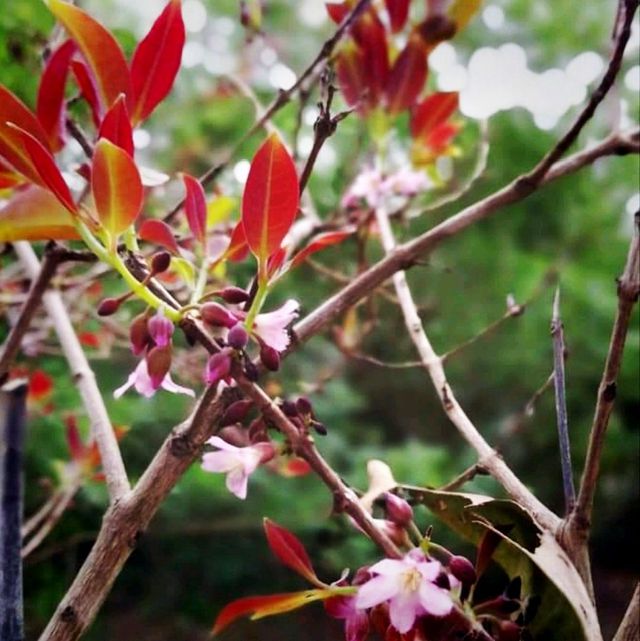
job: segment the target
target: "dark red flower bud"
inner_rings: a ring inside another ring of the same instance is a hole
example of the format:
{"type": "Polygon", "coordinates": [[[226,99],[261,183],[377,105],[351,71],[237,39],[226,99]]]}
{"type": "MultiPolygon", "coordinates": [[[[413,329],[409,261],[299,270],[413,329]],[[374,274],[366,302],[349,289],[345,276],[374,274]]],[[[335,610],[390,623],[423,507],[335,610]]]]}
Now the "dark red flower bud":
{"type": "Polygon", "coordinates": [[[97,312],[98,316],[108,316],[114,314],[119,308],[124,299],[121,298],[106,298],[101,301],[98,307],[97,312]]]}
{"type": "Polygon", "coordinates": [[[308,398],[304,397],[299,397],[296,402],[296,407],[299,413],[304,415],[308,415],[312,414],[312,407],[311,403],[308,398]]]}
{"type": "Polygon", "coordinates": [[[328,431],[326,427],[323,423],[313,420],[315,421],[311,421],[311,424],[316,432],[317,433],[322,436],[326,436],[328,432],[328,431]]]}
{"type": "Polygon", "coordinates": [[[261,346],[260,355],[261,361],[266,368],[271,371],[278,371],[280,367],[280,357],[278,351],[267,345],[263,343],[261,346]]]}
{"type": "Polygon", "coordinates": [[[429,17],[421,23],[418,27],[419,32],[425,44],[435,44],[453,37],[456,32],[456,23],[446,15],[438,14],[429,17]]]}
{"type": "Polygon", "coordinates": [[[221,426],[225,426],[240,422],[244,419],[254,403],[250,400],[240,400],[233,403],[228,407],[223,416],[220,423],[221,426]]]}
{"type": "Polygon", "coordinates": [[[245,302],[249,299],[249,295],[246,290],[238,287],[230,286],[220,291],[218,294],[225,302],[232,304],[239,304],[245,302]]]}
{"type": "Polygon", "coordinates": [[[449,561],[449,569],[452,575],[462,582],[464,584],[470,585],[476,582],[477,578],[474,566],[468,559],[462,556],[452,556],[449,561]]]}
{"type": "Polygon", "coordinates": [[[413,512],[412,508],[407,501],[388,491],[385,495],[385,511],[387,519],[388,519],[401,526],[406,526],[413,518],[413,512]]]}
{"type": "Polygon", "coordinates": [[[148,315],[144,313],[135,317],[132,322],[129,329],[129,335],[132,351],[134,355],[138,355],[142,353],[147,346],[151,343],[151,336],[148,327],[148,315]]]}
{"type": "Polygon", "coordinates": [[[294,417],[298,415],[298,410],[295,403],[291,401],[285,400],[281,404],[281,408],[284,414],[289,417],[294,417]]]}
{"type": "Polygon", "coordinates": [[[227,337],[227,341],[230,346],[235,349],[240,350],[244,349],[248,342],[249,338],[248,333],[244,327],[241,323],[238,323],[230,329],[227,337]]]}
{"type": "Polygon", "coordinates": [[[212,355],[208,360],[205,371],[205,383],[209,385],[216,384],[230,373],[231,365],[231,358],[229,352],[223,350],[212,355]]]}
{"type": "Polygon", "coordinates": [[[161,251],[154,254],[151,259],[151,269],[153,274],[156,274],[164,272],[169,268],[171,261],[171,254],[166,251],[161,251]]]}
{"type": "Polygon", "coordinates": [[[244,365],[244,373],[247,379],[252,382],[256,382],[259,377],[259,372],[256,366],[251,360],[247,359],[244,365]]]}
{"type": "Polygon", "coordinates": [[[171,345],[169,345],[155,347],[148,352],[146,358],[148,371],[153,387],[157,389],[161,384],[171,367],[172,353],[171,345]]]}
{"type": "Polygon", "coordinates": [[[230,328],[234,327],[238,323],[238,319],[228,310],[223,306],[215,302],[209,302],[201,305],[200,312],[203,320],[211,325],[230,328]]]}

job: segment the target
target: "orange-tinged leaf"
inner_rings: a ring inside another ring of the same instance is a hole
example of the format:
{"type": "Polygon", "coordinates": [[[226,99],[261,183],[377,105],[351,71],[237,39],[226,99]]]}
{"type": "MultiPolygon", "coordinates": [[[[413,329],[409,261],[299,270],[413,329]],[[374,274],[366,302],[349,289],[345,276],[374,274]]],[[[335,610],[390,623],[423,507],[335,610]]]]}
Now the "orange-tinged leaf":
{"type": "Polygon", "coordinates": [[[187,174],[183,174],[183,180],[186,190],[185,203],[184,207],[189,227],[195,239],[204,246],[206,237],[206,226],[207,210],[206,199],[203,187],[197,179],[187,174]]]}
{"type": "Polygon", "coordinates": [[[232,231],[229,245],[225,252],[223,258],[235,262],[239,262],[245,259],[249,252],[249,247],[247,243],[244,227],[242,221],[239,221],[232,231]]]}
{"type": "Polygon", "coordinates": [[[292,224],[299,206],[299,185],[295,165],[284,145],[276,134],[271,134],[258,150],[253,159],[244,191],[242,203],[242,221],[248,245],[257,258],[261,266],[266,267],[267,258],[277,250],[292,224]]]}
{"type": "Polygon", "coordinates": [[[75,42],[82,53],[95,79],[99,96],[101,100],[103,111],[109,108],[122,92],[130,99],[131,90],[129,70],[122,49],[112,34],[91,16],[82,10],[62,0],[45,0],[51,11],[75,42]]]}
{"type": "Polygon", "coordinates": [[[64,145],[65,119],[65,87],[72,57],[77,48],[73,40],[68,40],[55,50],[48,59],[40,81],[36,105],[36,115],[47,135],[50,146],[53,151],[58,151],[64,145]]]}
{"type": "Polygon", "coordinates": [[[452,18],[456,25],[456,31],[459,32],[464,29],[473,16],[477,13],[483,0],[454,0],[447,9],[447,13],[450,18],[452,18]]]}
{"type": "Polygon", "coordinates": [[[347,104],[352,107],[357,106],[359,111],[364,112],[368,105],[363,99],[366,92],[366,87],[364,75],[365,61],[363,51],[355,41],[351,38],[344,39],[344,41],[337,54],[335,61],[335,69],[340,89],[347,104]]]}
{"type": "Polygon", "coordinates": [[[77,208],[70,191],[58,167],[52,154],[40,141],[28,132],[23,130],[12,123],[8,123],[10,127],[15,129],[19,133],[24,147],[31,160],[31,161],[39,176],[41,184],[47,187],[70,212],[75,213],[77,208]]]}
{"type": "Polygon", "coordinates": [[[76,229],[72,215],[49,190],[34,185],[30,185],[24,189],[17,190],[12,197],[0,210],[0,242],[11,242],[19,240],[67,240],[76,239],[80,237],[76,229]]]}
{"type": "Polygon", "coordinates": [[[393,115],[401,112],[414,104],[423,88],[427,78],[427,48],[421,37],[414,33],[409,39],[408,43],[396,60],[389,74],[388,81],[385,88],[385,95],[388,112],[393,115]]]}
{"type": "Polygon", "coordinates": [[[0,158],[0,189],[13,188],[25,182],[25,177],[16,172],[6,163],[0,158]]]}
{"type": "Polygon", "coordinates": [[[283,564],[292,569],[317,587],[326,587],[326,585],[319,580],[313,568],[307,553],[304,547],[297,537],[286,529],[267,518],[264,518],[263,523],[268,543],[272,551],[280,560],[283,564]]]}
{"type": "Polygon", "coordinates": [[[11,128],[7,123],[11,123],[28,132],[44,145],[48,145],[46,133],[35,116],[20,99],[0,84],[0,155],[17,171],[33,182],[42,184],[39,174],[34,166],[29,155],[24,148],[21,136],[15,128],[11,128]]]}
{"type": "Polygon", "coordinates": [[[350,236],[356,231],[354,227],[349,229],[323,233],[317,236],[304,248],[295,255],[291,262],[291,267],[297,266],[305,260],[309,256],[327,247],[341,242],[346,238],[350,236]]]}
{"type": "Polygon", "coordinates": [[[125,151],[133,158],[134,150],[132,128],[127,108],[124,94],[121,94],[115,102],[107,112],[100,126],[98,138],[104,138],[110,141],[125,151]]]}
{"type": "Polygon", "coordinates": [[[185,30],[181,12],[181,0],[171,0],[152,26],[149,32],[137,46],[131,62],[131,76],[134,108],[132,118],[134,125],[145,119],[166,96],[170,91],[180,66],[185,37],[185,30]]]}
{"type": "Polygon", "coordinates": [[[174,254],[179,255],[180,251],[172,231],[168,224],[161,220],[155,219],[147,219],[142,224],[139,230],[138,235],[140,239],[162,246],[174,254]]]}
{"type": "Polygon", "coordinates": [[[297,592],[247,597],[236,600],[225,606],[216,619],[212,632],[215,636],[230,624],[241,617],[251,615],[252,620],[283,613],[297,609],[315,601],[328,599],[336,595],[336,590],[332,588],[325,589],[314,589],[297,592]]]}
{"type": "Polygon", "coordinates": [[[435,127],[444,122],[454,113],[458,106],[458,92],[440,92],[431,95],[417,104],[411,116],[410,129],[413,138],[422,138],[428,135],[435,127]]]}
{"type": "Polygon", "coordinates": [[[103,138],[96,144],[93,158],[91,179],[92,191],[99,220],[103,226],[114,238],[127,229],[135,220],[141,209],[143,201],[143,188],[138,170],[132,158],[124,150],[103,138]]]}
{"type": "Polygon", "coordinates": [[[99,128],[101,120],[101,111],[100,100],[98,95],[98,91],[95,80],[86,64],[82,61],[78,60],[71,60],[71,69],[84,99],[90,107],[93,121],[95,127],[99,128]]]}

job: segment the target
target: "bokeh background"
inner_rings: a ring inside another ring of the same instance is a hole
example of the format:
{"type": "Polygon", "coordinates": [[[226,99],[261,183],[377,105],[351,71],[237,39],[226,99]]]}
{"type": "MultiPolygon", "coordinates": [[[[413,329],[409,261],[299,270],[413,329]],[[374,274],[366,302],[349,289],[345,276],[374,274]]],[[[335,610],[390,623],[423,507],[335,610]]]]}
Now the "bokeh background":
{"type": "MultiPolygon", "coordinates": [[[[486,438],[497,446],[518,474],[555,510],[563,509],[552,391],[544,392],[529,415],[524,407],[552,370],[549,312],[556,282],[560,284],[568,353],[567,392],[573,457],[578,480],[616,304],[615,278],[622,271],[635,213],[639,206],[637,157],[603,159],[580,173],[564,179],[447,242],[408,275],[436,350],[446,352],[477,334],[503,314],[508,293],[527,310],[453,357],[447,370],[460,401],[486,438]]],[[[302,581],[270,556],[260,525],[264,515],[290,528],[304,540],[321,576],[332,581],[344,567],[356,568],[377,558],[377,550],[342,521],[330,518],[331,500],[324,486],[311,476],[286,479],[263,470],[251,478],[248,499],[243,504],[225,490],[223,477],[205,474],[195,465],[176,487],[136,549],[86,638],[92,641],[142,639],[152,641],[205,639],[218,610],[231,599],[249,594],[303,589],[302,581]]],[[[453,175],[446,191],[465,181],[477,163],[480,117],[489,117],[489,158],[482,176],[461,200],[398,227],[399,238],[410,238],[531,167],[566,128],[606,62],[612,19],[612,2],[488,0],[464,34],[432,54],[430,86],[445,90],[464,89],[460,156],[440,169],[453,175]],[[523,90],[537,86],[525,100],[523,90]]],[[[263,25],[266,35],[247,43],[235,0],[184,0],[184,13],[188,31],[183,67],[174,91],[136,136],[137,157],[150,167],[172,174],[181,169],[197,175],[223,157],[254,119],[252,102],[239,94],[227,75],[243,79],[266,104],[280,87],[286,88],[313,57],[332,28],[320,0],[266,0],[263,25]]],[[[366,487],[365,464],[372,456],[389,462],[398,481],[431,486],[442,485],[475,461],[445,417],[421,369],[386,369],[343,356],[328,332],[295,353],[268,386],[272,394],[307,394],[330,433],[318,442],[323,454],[351,484],[366,487]]],[[[622,614],[638,571],[637,539],[639,331],[636,309],[619,382],[619,393],[609,430],[595,512],[593,554],[598,603],[609,635],[622,614]]],[[[28,638],[35,639],[89,551],[107,501],[103,485],[87,483],[51,535],[24,565],[28,638]]],[[[184,417],[190,403],[162,392],[149,402],[130,394],[115,403],[110,395],[135,365],[127,350],[112,348],[89,350],[114,422],[130,428],[121,445],[132,479],[139,475],[170,428],[184,417]]],[[[67,459],[62,416],[77,409],[83,429],[87,427],[65,363],[53,349],[43,349],[27,366],[40,368],[54,378],[50,412],[32,407],[28,442],[26,514],[33,513],[48,495],[61,461],[67,459]]],[[[0,12],[0,80],[29,104],[34,104],[42,48],[53,22],[40,0],[21,0],[0,12]]],[[[332,213],[359,165],[353,161],[367,149],[367,135],[357,117],[347,117],[321,154],[309,189],[320,215],[332,213]]],[[[604,137],[618,121],[625,127],[637,121],[640,78],[637,20],[618,85],[580,138],[580,145],[604,137]]],[[[380,360],[398,362],[415,359],[398,309],[383,297],[358,310],[360,325],[375,320],[360,349],[380,360]]],[[[314,606],[297,613],[229,629],[223,639],[340,639],[340,627],[314,606]]],[[[165,4],[160,0],[83,0],[82,5],[113,30],[128,53],[165,4]]],[[[278,288],[273,302],[294,295],[309,312],[339,285],[305,265],[278,288]]],[[[238,196],[259,137],[249,140],[219,182],[226,195],[238,196]]],[[[348,244],[319,256],[318,261],[349,276],[355,274],[356,248],[348,244]]],[[[302,157],[309,151],[316,112],[314,96],[303,111],[299,141],[302,157]]],[[[469,551],[427,513],[418,514],[421,525],[435,524],[436,539],[469,551]]],[[[280,112],[275,122],[287,135],[295,129],[298,109],[295,103],[280,112]]],[[[160,212],[177,199],[180,188],[172,183],[154,204],[160,212]]],[[[501,495],[500,489],[486,477],[473,481],[467,489],[501,495]]],[[[233,273],[241,284],[250,278],[249,265],[233,273]]],[[[374,261],[381,253],[372,242],[367,260],[374,261]]],[[[398,140],[406,140],[406,123],[399,123],[398,140]]],[[[13,260],[9,253],[0,259],[4,268],[13,260]]],[[[97,320],[84,328],[99,331],[97,320]]]]}

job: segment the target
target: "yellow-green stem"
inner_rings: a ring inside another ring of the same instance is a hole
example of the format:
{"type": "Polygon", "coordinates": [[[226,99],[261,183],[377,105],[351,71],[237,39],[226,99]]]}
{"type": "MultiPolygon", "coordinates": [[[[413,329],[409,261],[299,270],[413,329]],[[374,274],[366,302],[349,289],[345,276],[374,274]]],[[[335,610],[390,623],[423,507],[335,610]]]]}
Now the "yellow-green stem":
{"type": "Polygon", "coordinates": [[[257,291],[245,320],[245,324],[247,331],[251,331],[256,317],[260,311],[266,299],[269,290],[268,281],[260,280],[257,291]]]}
{"type": "Polygon", "coordinates": [[[208,261],[206,256],[204,256],[201,263],[196,284],[190,300],[190,304],[193,305],[197,303],[201,299],[204,292],[206,285],[208,273],[208,261]]]}

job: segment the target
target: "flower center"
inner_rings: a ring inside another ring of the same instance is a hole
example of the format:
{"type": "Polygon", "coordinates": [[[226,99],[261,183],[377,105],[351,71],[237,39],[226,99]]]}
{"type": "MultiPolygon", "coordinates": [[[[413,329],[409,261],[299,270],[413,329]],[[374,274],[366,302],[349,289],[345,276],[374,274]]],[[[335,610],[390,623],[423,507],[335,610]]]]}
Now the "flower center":
{"type": "Polygon", "coordinates": [[[415,568],[411,568],[402,573],[401,578],[401,583],[403,591],[409,592],[413,592],[417,591],[419,587],[422,580],[422,576],[420,572],[415,568]]]}

